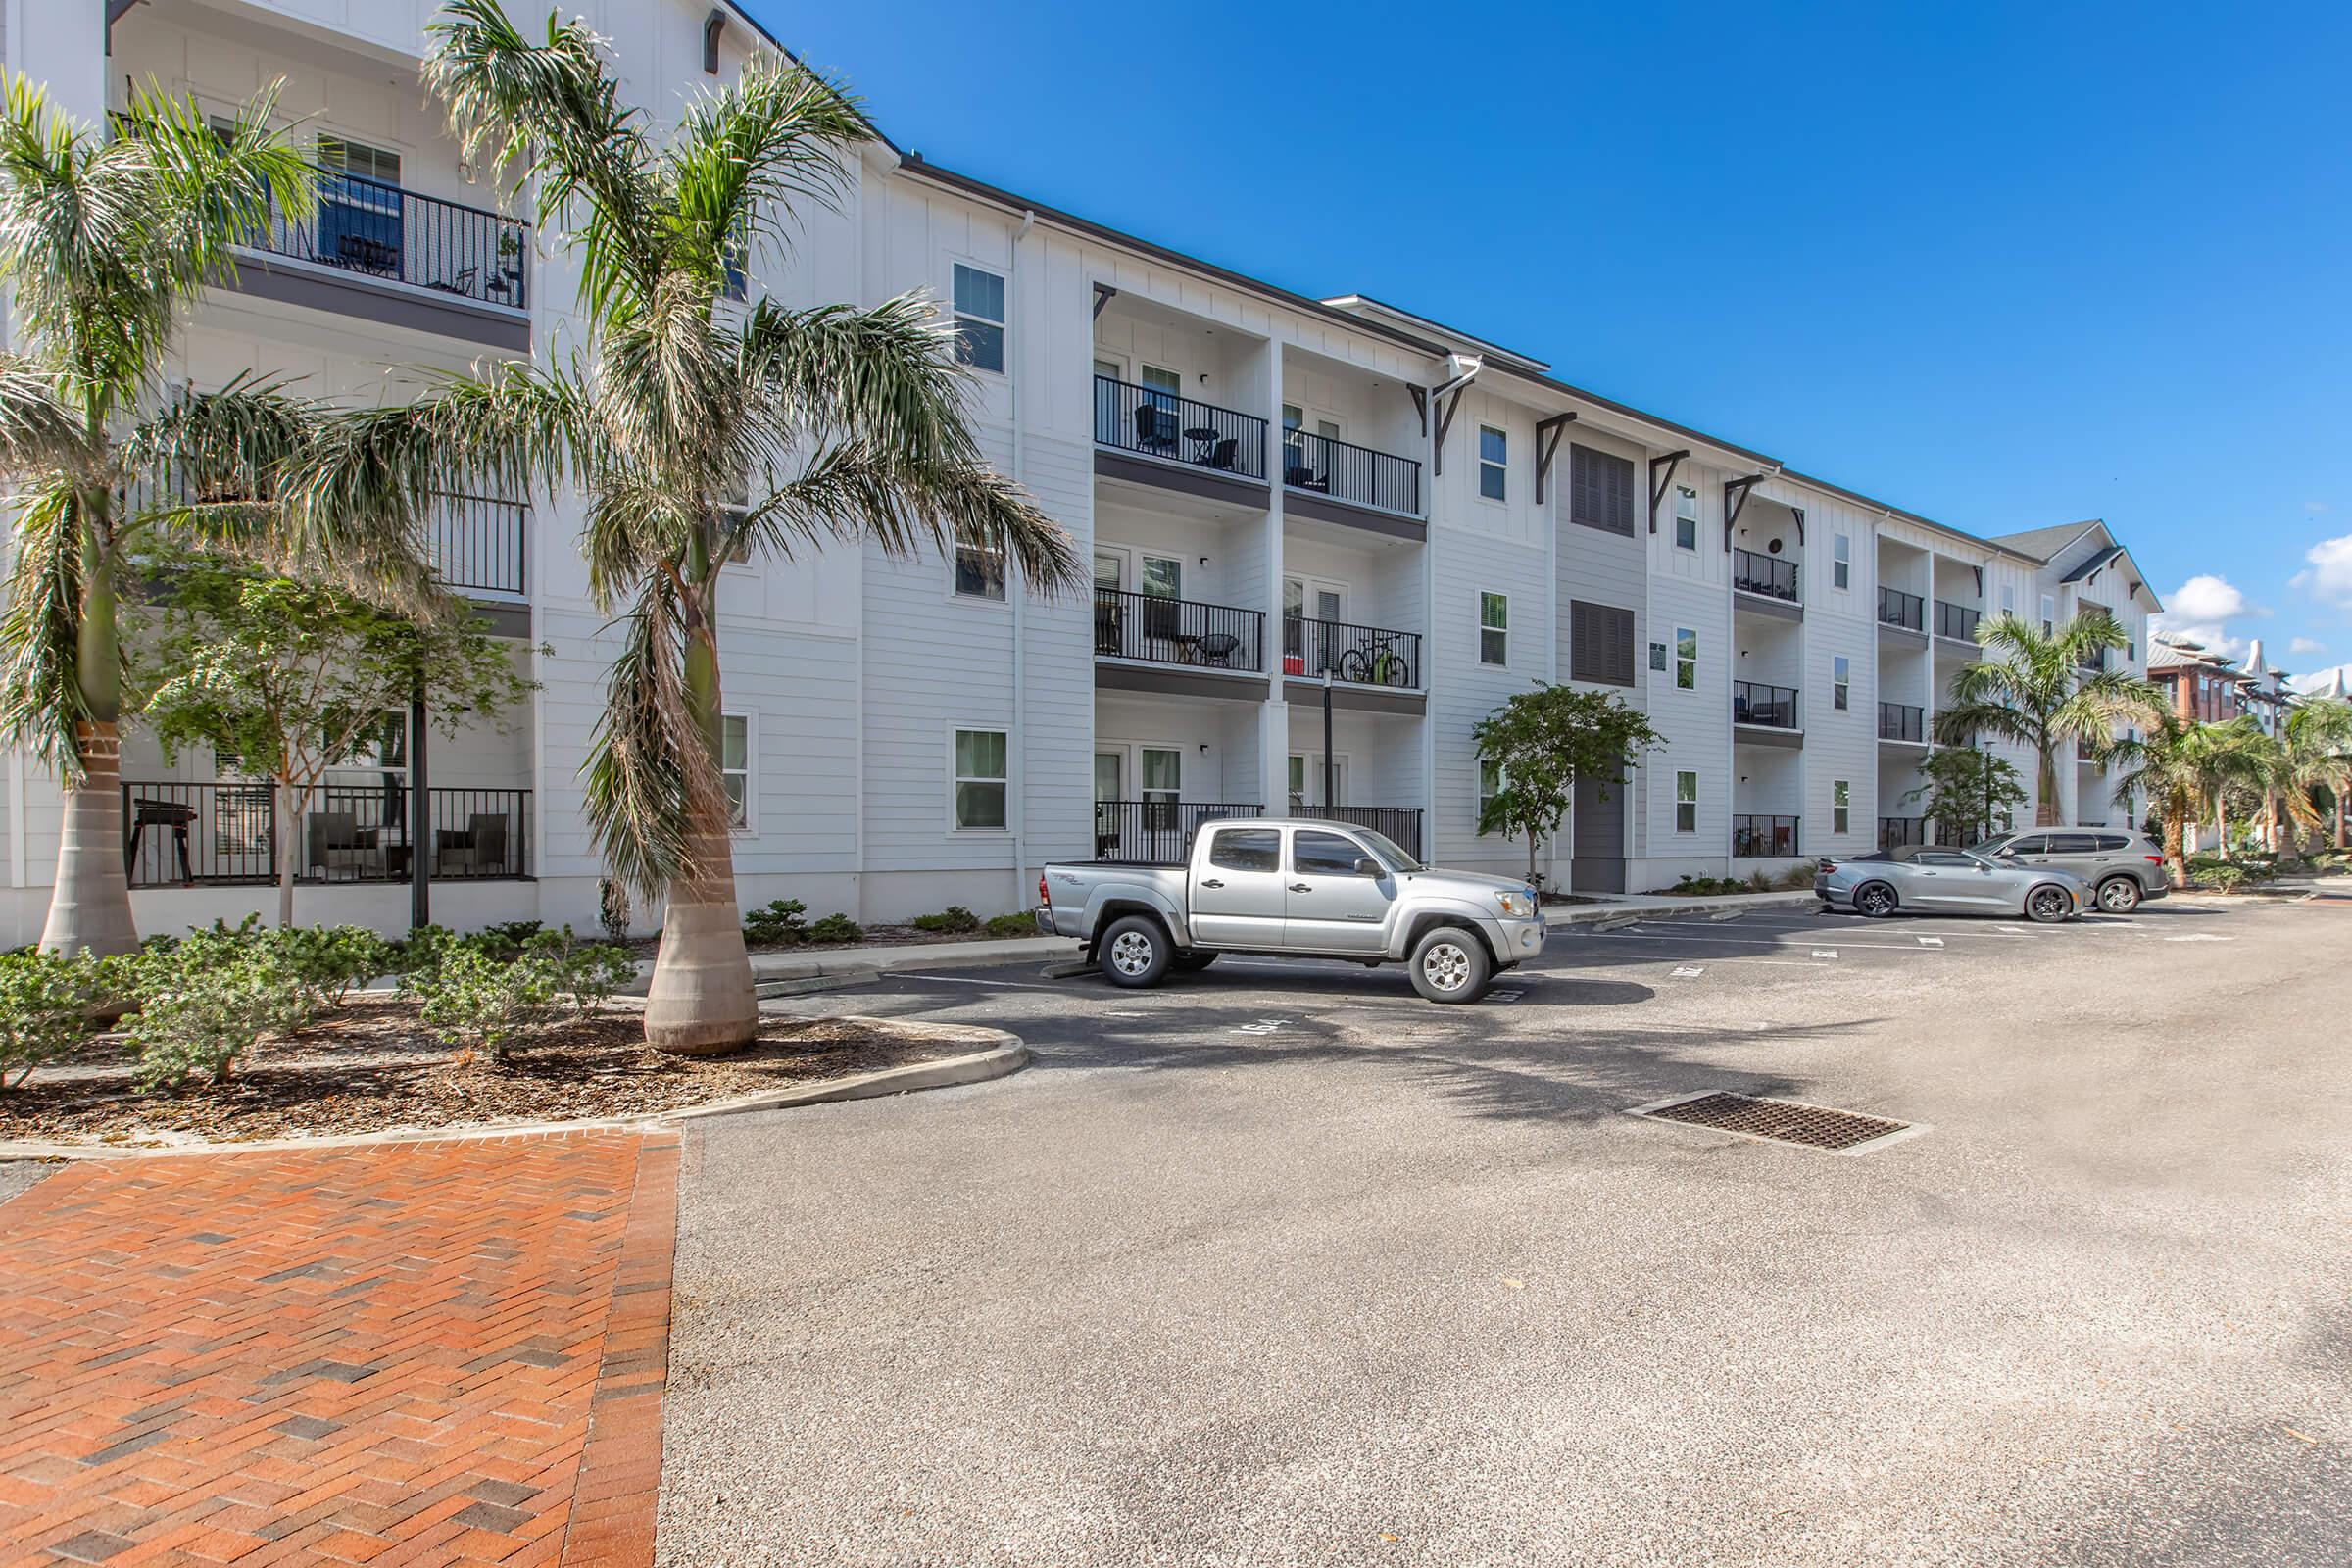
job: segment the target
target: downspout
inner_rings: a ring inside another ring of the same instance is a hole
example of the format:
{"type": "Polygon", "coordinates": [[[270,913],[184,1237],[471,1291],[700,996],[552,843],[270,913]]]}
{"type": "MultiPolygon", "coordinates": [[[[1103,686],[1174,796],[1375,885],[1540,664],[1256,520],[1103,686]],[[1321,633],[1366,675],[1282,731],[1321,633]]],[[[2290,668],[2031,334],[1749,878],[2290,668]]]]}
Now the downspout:
{"type": "MultiPolygon", "coordinates": [[[[1025,584],[1014,584],[1012,562],[1007,552],[1004,573],[1012,619],[1011,678],[1012,682],[1011,732],[1019,744],[1020,777],[1018,787],[1011,791],[1012,865],[1015,885],[1013,910],[1029,908],[1032,897],[1026,883],[1026,801],[1029,788],[1028,770],[1030,747],[1025,724],[1025,584]]],[[[1013,481],[1025,491],[1025,447],[1021,390],[1023,379],[1016,362],[1008,379],[1013,481]]],[[[1007,311],[1018,310],[1021,248],[1035,225],[1035,210],[1025,210],[1012,243],[1006,292],[1012,302],[1007,311]]],[[[1028,338],[1025,330],[1015,336],[1016,355],[1028,338]]]]}

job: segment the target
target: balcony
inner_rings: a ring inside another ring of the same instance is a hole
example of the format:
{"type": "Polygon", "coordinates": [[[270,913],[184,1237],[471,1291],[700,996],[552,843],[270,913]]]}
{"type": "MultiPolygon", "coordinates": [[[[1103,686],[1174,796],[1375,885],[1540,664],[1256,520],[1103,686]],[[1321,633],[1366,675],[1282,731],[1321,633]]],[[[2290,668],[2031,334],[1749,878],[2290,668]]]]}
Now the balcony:
{"type": "Polygon", "coordinates": [[[1211,495],[1231,495],[1239,485],[1264,486],[1266,475],[1266,420],[1250,415],[1185,398],[1173,392],[1096,375],[1095,438],[1098,448],[1098,470],[1211,495]],[[1106,455],[1120,466],[1105,466],[1106,455]]]}
{"type": "Polygon", "coordinates": [[[1924,845],[1926,841],[1926,823],[1924,818],[1896,816],[1878,818],[1878,848],[1882,853],[1899,848],[1924,845]]]}
{"type": "Polygon", "coordinates": [[[1095,650],[1098,657],[1190,668],[1249,672],[1262,672],[1262,612],[1099,587],[1095,592],[1095,650]]]}
{"type": "Polygon", "coordinates": [[[1794,731],[1797,727],[1797,689],[1736,680],[1732,685],[1734,722],[1738,724],[1794,731]]]}
{"type": "Polygon", "coordinates": [[[454,590],[522,596],[527,587],[526,559],[529,508],[522,503],[488,497],[446,495],[425,521],[425,555],[440,582],[454,590]]]}
{"type": "Polygon", "coordinates": [[[1935,602],[1935,636],[1975,644],[1982,617],[1982,611],[1939,600],[1935,602]]]}
{"type": "Polygon", "coordinates": [[[1792,858],[1799,854],[1799,818],[1793,815],[1735,815],[1732,819],[1732,857],[1744,858],[1792,858]]]}
{"type": "Polygon", "coordinates": [[[1742,549],[1734,549],[1734,588],[1740,592],[1792,604],[1798,602],[1798,572],[1796,563],[1742,549]]]}
{"type": "Polygon", "coordinates": [[[1263,806],[1256,803],[1205,803],[1159,799],[1096,801],[1095,806],[1095,860],[1100,861],[1180,865],[1189,862],[1192,841],[1201,827],[1208,822],[1237,817],[1254,818],[1263,815],[1263,806]]]}
{"type": "MultiPolygon", "coordinates": [[[[131,888],[270,885],[278,879],[279,792],[267,782],[125,782],[122,785],[125,866],[131,888]]],[[[379,783],[329,783],[317,792],[295,837],[296,880],[307,885],[409,882],[414,874],[411,793],[405,779],[392,774],[379,783]]],[[[428,788],[427,796],[428,877],[434,880],[528,879],[530,790],[428,788]]]]}
{"type": "Polygon", "coordinates": [[[1419,634],[1293,615],[1283,617],[1283,671],[1287,678],[1320,679],[1328,670],[1336,680],[1361,685],[1416,690],[1421,684],[1419,634]]]}
{"type": "Polygon", "coordinates": [[[1881,624],[1915,631],[1925,631],[1925,601],[1923,597],[1888,587],[1879,589],[1878,620],[1881,624]]]}
{"type": "Polygon", "coordinates": [[[1925,745],[1925,710],[1918,706],[1882,702],[1879,706],[1878,735],[1881,740],[1925,745]]]}
{"type": "Polygon", "coordinates": [[[1323,497],[1406,517],[1419,518],[1422,510],[1420,466],[1418,462],[1300,429],[1284,429],[1282,439],[1285,488],[1289,492],[1307,497],[1323,497]]]}
{"type": "Polygon", "coordinates": [[[1418,808],[1387,807],[1341,807],[1314,808],[1295,800],[1291,804],[1291,815],[1346,823],[1380,833],[1417,859],[1422,857],[1422,833],[1423,811],[1418,808]]]}
{"type": "Polygon", "coordinates": [[[318,172],[317,212],[308,220],[292,219],[273,203],[270,220],[244,237],[241,249],[324,270],[316,275],[264,267],[241,271],[235,285],[241,292],[527,350],[529,225],[523,221],[356,174],[323,168],[318,172]]]}

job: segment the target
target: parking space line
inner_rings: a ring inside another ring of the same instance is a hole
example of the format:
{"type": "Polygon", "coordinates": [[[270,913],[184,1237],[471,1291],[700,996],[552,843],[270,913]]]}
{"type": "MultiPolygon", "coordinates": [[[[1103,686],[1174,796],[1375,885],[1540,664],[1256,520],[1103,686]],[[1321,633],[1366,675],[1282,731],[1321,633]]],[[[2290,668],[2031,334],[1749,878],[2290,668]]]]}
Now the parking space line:
{"type": "MultiPolygon", "coordinates": [[[[1798,945],[1767,937],[1735,936],[1727,934],[1707,936],[1685,936],[1663,933],[1626,931],[1605,933],[1609,941],[1638,940],[1693,943],[1704,945],[1736,944],[1791,950],[1798,945]]],[[[1841,943],[1848,948],[1913,953],[1922,952],[1920,948],[1897,943],[1870,942],[1841,943]]]]}
{"type": "Polygon", "coordinates": [[[1002,988],[1059,991],[1067,988],[1033,983],[999,981],[959,975],[900,971],[893,977],[902,979],[924,980],[1002,988]]]}

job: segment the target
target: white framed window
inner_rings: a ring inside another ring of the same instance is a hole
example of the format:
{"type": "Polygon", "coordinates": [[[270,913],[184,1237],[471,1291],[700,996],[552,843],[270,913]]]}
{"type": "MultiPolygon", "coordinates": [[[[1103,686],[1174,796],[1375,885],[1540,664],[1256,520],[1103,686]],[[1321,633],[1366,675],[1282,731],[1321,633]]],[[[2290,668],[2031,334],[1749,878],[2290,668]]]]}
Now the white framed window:
{"type": "Polygon", "coordinates": [[[1845,656],[1835,656],[1833,662],[1833,706],[1836,710],[1848,710],[1850,706],[1850,660],[1845,656]]]}
{"type": "Polygon", "coordinates": [[[1850,588],[1851,545],[1849,536],[1841,533],[1833,537],[1833,586],[1840,591],[1850,588]]]}
{"type": "Polygon", "coordinates": [[[754,831],[753,717],[749,712],[728,712],[721,715],[720,770],[723,789],[729,804],[730,826],[741,833],[754,831]]]}
{"type": "Polygon", "coordinates": [[[1833,833],[1840,835],[1848,834],[1850,822],[1850,781],[1840,779],[1833,781],[1833,833]]]}
{"type": "Polygon", "coordinates": [[[1698,497],[1695,487],[1677,484],[1674,508],[1675,529],[1675,545],[1678,549],[1695,551],[1697,547],[1698,521],[1698,497]]]}
{"type": "Polygon", "coordinates": [[[2005,613],[2014,613],[2016,602],[2015,591],[2013,587],[2003,586],[1999,592],[1999,603],[2001,612],[2005,613]]]}
{"type": "Polygon", "coordinates": [[[952,822],[956,831],[1002,830],[1006,827],[1007,764],[1007,736],[1004,730],[955,729],[952,744],[952,822]]]}
{"type": "Polygon", "coordinates": [[[1000,274],[958,262],[953,266],[953,301],[957,360],[973,368],[1003,374],[1006,366],[1006,295],[1004,278],[1000,274]]]}
{"type": "Polygon", "coordinates": [[[1485,499],[1500,502],[1507,500],[1508,438],[1505,430],[1481,424],[1479,428],[1479,494],[1485,499]]]}
{"type": "Polygon", "coordinates": [[[1680,833],[1695,833],[1697,828],[1698,775],[1695,770],[1681,770],[1675,774],[1675,832],[1680,833]]]}
{"type": "Polygon", "coordinates": [[[1697,634],[1693,629],[1677,627],[1676,632],[1675,668],[1676,688],[1683,690],[1695,690],[1698,650],[1697,634]]]}
{"type": "Polygon", "coordinates": [[[1183,752],[1176,748],[1141,747],[1139,751],[1139,796],[1143,801],[1172,805],[1182,799],[1181,779],[1183,752]]]}
{"type": "Polygon", "coordinates": [[[1150,597],[1177,600],[1182,598],[1183,561],[1179,558],[1146,554],[1139,557],[1138,575],[1138,591],[1150,597]]]}
{"type": "Polygon", "coordinates": [[[1508,664],[1508,596],[1503,594],[1483,591],[1480,595],[1479,646],[1481,664],[1502,666],[1508,664]]]}
{"type": "Polygon", "coordinates": [[[2053,596],[2045,594],[2040,596],[2039,603],[2041,631],[2045,637],[2054,633],[2055,611],[2055,600],[2053,596]]]}
{"type": "Polygon", "coordinates": [[[1477,811],[1475,822],[1484,822],[1494,799],[1502,793],[1506,786],[1505,776],[1500,762],[1481,758],[1479,762],[1477,811]]]}
{"type": "Polygon", "coordinates": [[[954,594],[957,597],[1003,602],[1006,596],[1004,556],[1001,548],[959,539],[955,557],[954,594]]]}

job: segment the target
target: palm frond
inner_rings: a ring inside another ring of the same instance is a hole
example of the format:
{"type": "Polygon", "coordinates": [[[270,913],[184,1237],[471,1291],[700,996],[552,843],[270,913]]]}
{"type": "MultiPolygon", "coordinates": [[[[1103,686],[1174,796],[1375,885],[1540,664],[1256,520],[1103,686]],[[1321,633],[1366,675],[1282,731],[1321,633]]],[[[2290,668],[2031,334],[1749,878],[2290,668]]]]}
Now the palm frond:
{"type": "Polygon", "coordinates": [[[87,426],[75,409],[60,394],[59,379],[54,368],[20,355],[0,350],[0,471],[15,475],[33,469],[90,471],[103,456],[88,441],[87,426]]]}
{"type": "Polygon", "coordinates": [[[693,99],[660,162],[676,217],[669,260],[717,286],[730,266],[741,267],[751,254],[788,252],[792,243],[786,223],[797,202],[836,208],[849,186],[850,171],[843,154],[872,136],[870,125],[842,89],[803,66],[777,63],[762,57],[749,62],[735,83],[693,99]]]}
{"type": "Polygon", "coordinates": [[[70,779],[79,775],[74,726],[91,717],[78,676],[85,568],[80,494],[67,481],[17,498],[16,552],[5,612],[0,612],[0,736],[70,779]]]}
{"type": "Polygon", "coordinates": [[[652,576],[627,618],[623,648],[608,677],[606,704],[584,770],[586,817],[613,872],[634,891],[651,898],[693,871],[686,826],[698,791],[718,791],[716,760],[696,729],[682,675],[683,637],[672,580],[652,576]]]}

